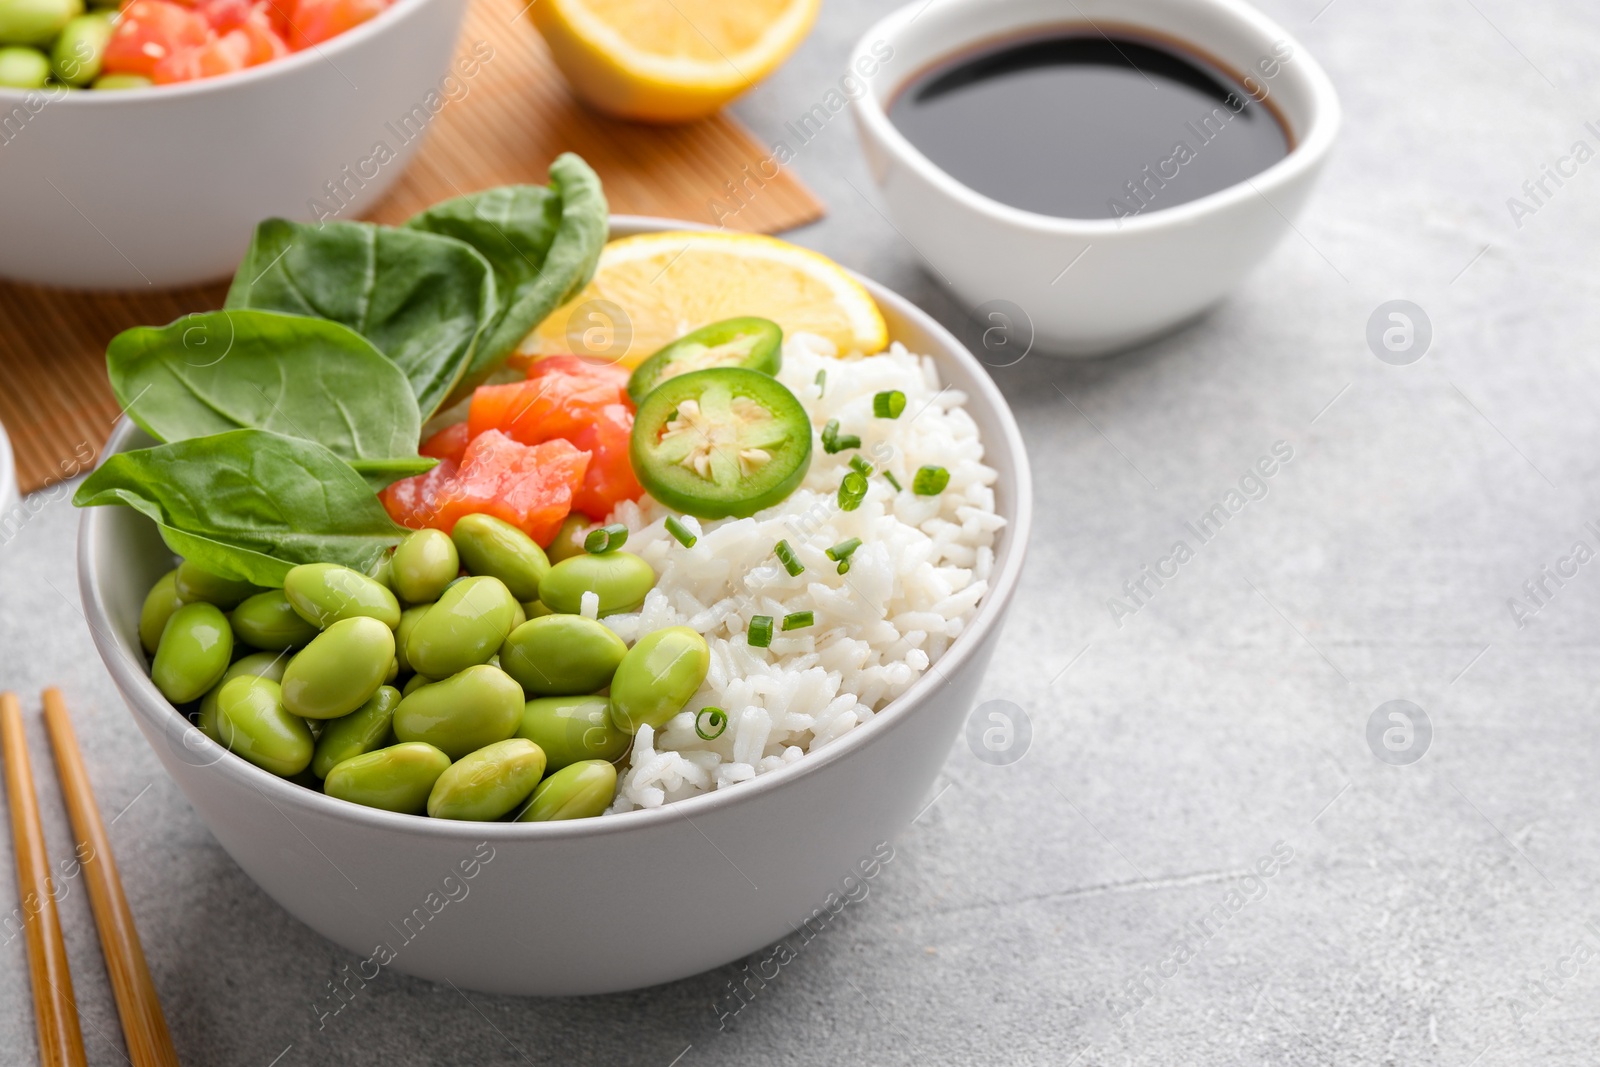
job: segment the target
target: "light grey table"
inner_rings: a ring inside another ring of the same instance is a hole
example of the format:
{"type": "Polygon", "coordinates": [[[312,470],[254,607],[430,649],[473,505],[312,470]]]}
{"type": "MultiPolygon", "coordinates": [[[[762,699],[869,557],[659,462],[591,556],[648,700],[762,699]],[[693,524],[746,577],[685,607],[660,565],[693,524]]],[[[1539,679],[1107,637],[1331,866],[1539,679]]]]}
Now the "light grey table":
{"type": "MultiPolygon", "coordinates": [[[[178,1047],[188,1064],[850,1064],[1593,1064],[1600,1031],[1600,906],[1589,897],[1599,866],[1600,562],[1567,562],[1577,541],[1600,551],[1596,400],[1600,400],[1600,162],[1586,162],[1517,224],[1506,202],[1580,141],[1600,150],[1600,99],[1593,90],[1600,24],[1580,0],[1416,0],[1271,0],[1267,5],[1331,71],[1348,112],[1341,145],[1299,228],[1227,306],[1180,335],[1110,360],[1077,365],[1034,354],[996,373],[1032,448],[1039,516],[1025,582],[984,694],[1025,708],[1034,733],[1025,757],[1005,767],[981,763],[958,741],[934,796],[864,900],[815,940],[722,1033],[712,1010],[735,968],[628,995],[545,1002],[483,996],[384,974],[320,1028],[314,1008],[351,958],[278,910],[220,850],[146,748],[97,662],[75,600],[74,513],[64,499],[45,504],[0,550],[0,684],[31,695],[52,681],[66,687],[178,1047]],[[1430,351],[1407,367],[1381,363],[1364,340],[1369,316],[1391,299],[1413,300],[1433,323],[1430,351]],[[1423,708],[1433,734],[1419,763],[1383,764],[1367,738],[1373,711],[1398,698],[1423,708]],[[1200,545],[1184,527],[1228,493],[1281,440],[1293,454],[1215,537],[1200,545]],[[1107,604],[1183,539],[1195,556],[1130,615],[1107,604]],[[1263,880],[1243,877],[1274,849],[1291,859],[1263,880]]],[[[908,294],[955,326],[963,317],[880,213],[845,115],[800,149],[793,165],[829,206],[829,219],[794,236],[908,294]]],[[[833,2],[800,54],[736,110],[771,141],[835,82],[850,43],[888,4],[833,2]]],[[[81,886],[70,885],[63,914],[92,1063],[122,1064],[121,1039],[81,886]]],[[[21,940],[0,929],[0,1062],[33,1062],[34,1028],[21,940]]],[[[40,774],[51,845],[63,856],[68,837],[51,773],[40,774]]],[[[0,850],[0,908],[12,907],[10,849],[0,850]]]]}

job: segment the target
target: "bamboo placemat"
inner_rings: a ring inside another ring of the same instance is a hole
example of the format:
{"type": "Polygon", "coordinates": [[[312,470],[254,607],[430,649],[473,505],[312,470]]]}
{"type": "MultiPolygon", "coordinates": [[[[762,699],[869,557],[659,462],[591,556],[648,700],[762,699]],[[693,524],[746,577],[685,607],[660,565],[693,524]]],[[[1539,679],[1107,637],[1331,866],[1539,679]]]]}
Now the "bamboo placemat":
{"type": "MultiPolygon", "coordinates": [[[[768,155],[734,119],[724,116],[681,127],[651,127],[606,119],[575,102],[530,23],[519,14],[522,0],[474,0],[462,34],[461,51],[488,40],[496,52],[471,81],[468,94],[440,110],[415,161],[370,218],[393,224],[438,201],[499,184],[546,181],[546,166],[560,151],[576,151],[600,173],[612,211],[713,222],[711,202],[726,202],[726,182],[740,179],[747,164],[753,172],[768,155]]],[[[115,334],[133,325],[167,323],[187,313],[219,307],[226,283],[170,291],[87,294],[0,283],[0,419],[12,439],[21,491],[31,492],[91,467],[119,414],[104,372],[104,348],[115,334]]],[[[726,223],[730,227],[774,233],[818,219],[823,208],[786,170],[764,183],[726,223]]]]}

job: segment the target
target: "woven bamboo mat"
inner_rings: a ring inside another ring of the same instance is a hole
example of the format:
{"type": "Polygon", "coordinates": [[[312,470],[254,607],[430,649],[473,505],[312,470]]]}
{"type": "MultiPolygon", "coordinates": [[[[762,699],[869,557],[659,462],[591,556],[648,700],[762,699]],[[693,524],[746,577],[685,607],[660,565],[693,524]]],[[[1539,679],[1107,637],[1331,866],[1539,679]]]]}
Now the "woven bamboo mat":
{"type": "MultiPolygon", "coordinates": [[[[688,126],[661,128],[616,122],[586,110],[572,98],[517,0],[475,0],[462,35],[462,52],[481,39],[493,42],[495,58],[482,66],[466,96],[440,111],[417,158],[371,218],[393,224],[437,201],[499,184],[545,181],[548,162],[567,149],[581,154],[601,176],[612,211],[713,222],[709,203],[725,198],[724,184],[768,155],[732,117],[721,116],[688,126]]],[[[115,334],[133,325],[167,323],[182,315],[221,306],[226,283],[170,291],[86,294],[0,283],[0,418],[13,442],[21,491],[27,493],[87,469],[86,457],[96,456],[120,414],[104,373],[104,348],[115,334]]],[[[726,224],[743,229],[776,233],[820,218],[821,205],[785,171],[766,183],[726,224]]]]}

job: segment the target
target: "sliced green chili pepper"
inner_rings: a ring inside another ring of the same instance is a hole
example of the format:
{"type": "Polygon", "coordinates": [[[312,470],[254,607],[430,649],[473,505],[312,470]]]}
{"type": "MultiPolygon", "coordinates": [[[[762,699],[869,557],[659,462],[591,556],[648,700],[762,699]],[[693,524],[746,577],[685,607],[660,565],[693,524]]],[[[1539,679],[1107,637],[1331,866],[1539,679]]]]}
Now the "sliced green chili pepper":
{"type": "Polygon", "coordinates": [[[638,405],[664,381],[682,374],[715,367],[740,367],[775,376],[781,367],[782,330],[775,322],[759,317],[739,317],[720,321],[693,331],[667,345],[648,358],[633,371],[627,387],[630,398],[638,405]]]}

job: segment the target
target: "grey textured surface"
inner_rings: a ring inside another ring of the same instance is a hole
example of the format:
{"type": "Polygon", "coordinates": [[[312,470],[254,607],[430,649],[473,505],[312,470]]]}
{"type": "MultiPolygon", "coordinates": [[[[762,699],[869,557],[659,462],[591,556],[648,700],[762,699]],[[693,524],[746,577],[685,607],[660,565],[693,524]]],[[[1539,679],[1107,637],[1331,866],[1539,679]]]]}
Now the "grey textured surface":
{"type": "MultiPolygon", "coordinates": [[[[668,1064],[783,1063],[1588,1064],[1594,1062],[1600,915],[1588,892],[1600,864],[1596,763],[1600,563],[1585,564],[1519,627],[1507,603],[1581,540],[1600,549],[1595,420],[1600,163],[1586,163],[1518,228],[1505,202],[1580,139],[1600,149],[1592,69],[1600,25],[1579,1],[1425,0],[1406,4],[1273,0],[1265,6],[1328,66],[1348,110],[1341,145],[1299,229],[1231,302],[1185,333],[1111,360],[1076,365],[1034,354],[996,373],[1031,444],[1040,515],[1026,580],[985,693],[1025,707],[1034,735],[1024,759],[990,767],[957,742],[935,798],[864,899],[785,967],[723,1033],[712,1012],[735,968],[628,995],[550,1003],[483,996],[385,974],[320,1029],[312,1007],[352,960],[281,912],[228,860],[160,769],[100,669],[76,604],[71,506],[47,501],[0,554],[2,685],[30,695],[52,681],[66,687],[179,1050],[189,1064],[668,1064]],[[1432,350],[1410,367],[1380,363],[1363,340],[1369,314],[1397,297],[1421,304],[1434,325],[1432,350]],[[1425,707],[1435,734],[1425,758],[1409,767],[1380,764],[1365,739],[1372,710],[1397,697],[1425,707]],[[1201,546],[1185,529],[1281,440],[1294,456],[1216,537],[1201,546]],[[1195,557],[1119,627],[1106,602],[1184,538],[1195,557]],[[1257,888],[1239,879],[1281,841],[1294,858],[1257,888]],[[1203,935],[1197,927],[1233,890],[1249,901],[1203,935]]],[[[794,164],[831,213],[797,238],[907,293],[954,325],[962,318],[878,211],[845,115],[799,151],[794,164]]],[[[832,2],[799,56],[737,108],[762,136],[774,140],[836,80],[849,44],[888,4],[832,2]]],[[[63,910],[92,1063],[125,1062],[82,886],[69,884],[63,910]]],[[[0,938],[0,1062],[33,1062],[34,1030],[21,940],[0,938]]],[[[51,846],[65,856],[68,838],[52,773],[39,768],[51,846]]],[[[9,910],[14,876],[2,849],[0,899],[9,910]]],[[[49,751],[33,721],[36,763],[49,751]]]]}

